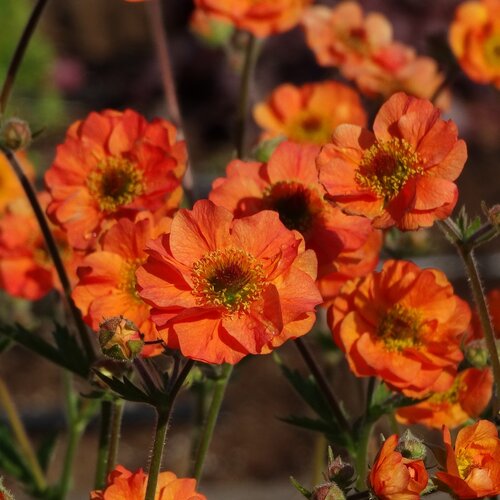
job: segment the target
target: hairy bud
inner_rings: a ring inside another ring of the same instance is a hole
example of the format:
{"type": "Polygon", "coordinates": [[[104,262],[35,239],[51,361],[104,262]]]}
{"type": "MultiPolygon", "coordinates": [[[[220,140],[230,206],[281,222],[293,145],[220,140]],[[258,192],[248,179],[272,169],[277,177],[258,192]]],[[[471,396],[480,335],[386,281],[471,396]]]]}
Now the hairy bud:
{"type": "Polygon", "coordinates": [[[31,131],[27,122],[17,118],[9,118],[2,126],[0,130],[0,145],[13,151],[14,151],[26,148],[31,141],[31,131]]]}
{"type": "Polygon", "coordinates": [[[99,340],[103,354],[111,358],[119,360],[132,360],[140,353],[144,345],[143,336],[134,323],[126,319],[122,316],[118,316],[107,319],[100,325],[99,336],[99,340]]]}

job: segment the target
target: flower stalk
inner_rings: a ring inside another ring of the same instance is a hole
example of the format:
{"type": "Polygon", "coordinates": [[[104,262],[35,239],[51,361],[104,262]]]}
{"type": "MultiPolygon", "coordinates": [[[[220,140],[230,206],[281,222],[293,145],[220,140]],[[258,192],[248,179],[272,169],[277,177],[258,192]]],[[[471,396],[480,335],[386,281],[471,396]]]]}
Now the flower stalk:
{"type": "Polygon", "coordinates": [[[106,480],[108,455],[110,443],[110,427],[112,415],[112,402],[108,400],[103,400],[101,403],[101,416],[99,425],[100,429],[97,456],[97,460],[94,484],[94,489],[98,490],[104,488],[106,480]]]}

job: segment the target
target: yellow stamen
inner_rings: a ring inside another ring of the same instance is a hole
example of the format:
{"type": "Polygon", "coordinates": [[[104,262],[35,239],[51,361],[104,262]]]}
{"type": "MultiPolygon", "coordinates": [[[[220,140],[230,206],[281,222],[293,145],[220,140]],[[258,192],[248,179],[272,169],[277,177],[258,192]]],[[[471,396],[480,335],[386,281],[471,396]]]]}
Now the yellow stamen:
{"type": "Polygon", "coordinates": [[[142,171],[136,168],[135,164],[125,158],[119,157],[109,157],[99,163],[95,169],[88,175],[87,184],[90,193],[96,200],[101,210],[108,212],[114,212],[119,208],[130,203],[138,196],[144,192],[143,175],[142,171]]]}
{"type": "Polygon", "coordinates": [[[406,308],[400,304],[397,304],[390,309],[382,319],[378,327],[378,336],[384,343],[387,349],[393,351],[401,351],[407,348],[417,347],[421,345],[420,333],[422,321],[421,315],[417,310],[406,308]]]}
{"type": "Polygon", "coordinates": [[[120,272],[122,278],[118,286],[118,288],[137,300],[138,301],[142,301],[136,289],[137,280],[136,277],[136,271],[138,267],[144,263],[146,259],[127,260],[122,266],[120,272]]]}
{"type": "Polygon", "coordinates": [[[388,201],[392,199],[399,194],[408,180],[423,173],[422,160],[411,145],[404,139],[394,138],[389,141],[383,142],[377,142],[370,147],[364,154],[358,169],[355,174],[355,180],[361,187],[370,189],[374,194],[388,201]]]}
{"type": "Polygon", "coordinates": [[[484,44],[484,56],[488,64],[494,68],[500,68],[500,33],[495,33],[487,39],[484,44]]]}
{"type": "Polygon", "coordinates": [[[248,310],[251,304],[260,297],[266,285],[264,272],[262,266],[251,254],[240,249],[230,247],[220,250],[215,250],[205,255],[193,265],[192,272],[193,288],[192,292],[195,296],[199,305],[205,305],[223,308],[227,314],[242,313],[248,310]]]}
{"type": "Polygon", "coordinates": [[[464,450],[460,450],[456,457],[457,466],[459,474],[462,479],[465,479],[475,467],[475,464],[473,459],[468,451],[463,449],[464,450]]]}

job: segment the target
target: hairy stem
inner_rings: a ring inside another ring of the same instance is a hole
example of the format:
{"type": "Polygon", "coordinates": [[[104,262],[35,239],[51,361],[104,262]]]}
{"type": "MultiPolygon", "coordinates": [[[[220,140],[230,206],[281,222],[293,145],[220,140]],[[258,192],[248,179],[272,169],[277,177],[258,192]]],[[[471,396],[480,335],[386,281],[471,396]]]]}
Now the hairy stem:
{"type": "Polygon", "coordinates": [[[63,294],[69,311],[70,311],[82,344],[88,357],[91,361],[95,359],[95,354],[94,349],[80,311],[75,305],[71,296],[71,285],[54,237],[50,228],[47,220],[38,200],[35,190],[30,181],[25,174],[14,152],[5,148],[0,148],[5,155],[20,182],[32,208],[45,241],[47,249],[52,259],[60,282],[63,290],[63,294]]]}
{"type": "Polygon", "coordinates": [[[99,490],[104,488],[106,481],[107,467],[108,455],[110,443],[110,429],[112,414],[112,402],[104,399],[101,403],[101,416],[99,424],[100,428],[99,437],[96,468],[94,483],[94,489],[99,490]]]}
{"type": "Polygon", "coordinates": [[[250,90],[250,86],[257,57],[257,39],[250,33],[248,33],[248,39],[245,52],[245,58],[241,78],[237,114],[235,128],[236,128],[235,141],[236,153],[238,158],[243,158],[245,151],[245,137],[247,118],[247,111],[249,100],[250,90]]]}
{"type": "Polygon", "coordinates": [[[124,406],[125,401],[121,399],[116,399],[113,403],[113,408],[111,424],[111,431],[109,449],[107,460],[107,474],[109,474],[115,467],[117,460],[121,432],[121,428],[124,406]]]}
{"type": "Polygon", "coordinates": [[[38,0],[35,5],[18,43],[8,68],[7,73],[0,95],[0,116],[4,113],[17,75],[18,71],[23,59],[29,43],[48,0],[38,0]]]}
{"type": "Polygon", "coordinates": [[[154,500],[163,454],[170,416],[177,396],[189,373],[194,365],[194,360],[187,361],[168,394],[164,404],[156,408],[157,414],[157,422],[151,459],[148,475],[148,479],[145,500],[154,500]]]}
{"type": "Polygon", "coordinates": [[[226,389],[233,370],[233,365],[225,364],[222,369],[221,377],[215,382],[214,387],[211,404],[208,413],[206,421],[202,432],[194,466],[194,476],[198,483],[200,482],[202,475],[204,464],[212,438],[226,389]]]}
{"type": "Polygon", "coordinates": [[[356,486],[358,490],[363,490],[367,487],[366,482],[368,458],[368,445],[370,440],[371,432],[373,425],[372,423],[365,423],[361,428],[357,441],[355,460],[357,476],[356,486]]]}

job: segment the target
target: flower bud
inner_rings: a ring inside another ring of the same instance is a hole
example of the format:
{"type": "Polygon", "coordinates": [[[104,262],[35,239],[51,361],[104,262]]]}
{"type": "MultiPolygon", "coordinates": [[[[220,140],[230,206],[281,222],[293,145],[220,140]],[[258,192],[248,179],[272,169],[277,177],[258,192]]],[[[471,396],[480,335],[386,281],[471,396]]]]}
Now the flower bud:
{"type": "Polygon", "coordinates": [[[234,25],[231,23],[215,16],[209,14],[200,9],[196,8],[190,21],[190,28],[203,42],[212,47],[221,47],[228,44],[235,30],[234,25]]]}
{"type": "Polygon", "coordinates": [[[99,340],[103,354],[111,358],[119,360],[132,360],[140,353],[144,345],[143,336],[134,323],[126,319],[122,316],[118,316],[107,319],[100,325],[99,336],[99,340]]]}
{"type": "Polygon", "coordinates": [[[396,451],[400,452],[403,457],[414,460],[424,460],[427,452],[426,447],[423,442],[423,441],[414,436],[408,428],[403,435],[399,440],[396,449],[396,451]]]}
{"type": "Polygon", "coordinates": [[[340,456],[338,456],[329,460],[328,469],[328,476],[329,480],[333,481],[341,485],[346,485],[350,484],[355,471],[353,466],[349,462],[344,462],[340,456]]]}
{"type": "Polygon", "coordinates": [[[332,482],[333,483],[326,483],[315,487],[312,495],[310,500],[345,500],[345,496],[342,490],[336,484],[332,482]]]}
{"type": "Polygon", "coordinates": [[[477,368],[483,368],[487,366],[489,361],[489,353],[484,340],[480,339],[481,340],[475,340],[471,342],[466,346],[465,351],[465,356],[468,362],[472,365],[477,368]]]}
{"type": "Polygon", "coordinates": [[[28,123],[17,118],[9,118],[2,126],[0,132],[0,145],[13,151],[26,148],[31,141],[31,132],[28,123]]]}

